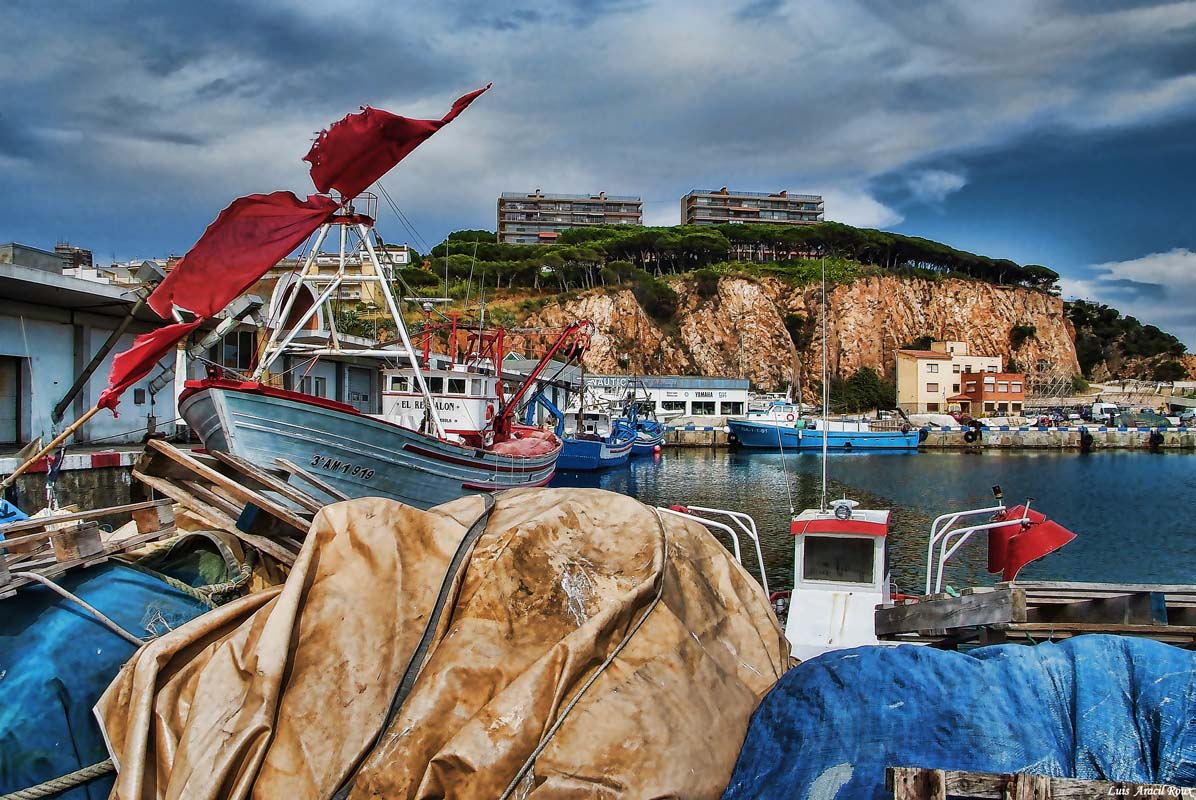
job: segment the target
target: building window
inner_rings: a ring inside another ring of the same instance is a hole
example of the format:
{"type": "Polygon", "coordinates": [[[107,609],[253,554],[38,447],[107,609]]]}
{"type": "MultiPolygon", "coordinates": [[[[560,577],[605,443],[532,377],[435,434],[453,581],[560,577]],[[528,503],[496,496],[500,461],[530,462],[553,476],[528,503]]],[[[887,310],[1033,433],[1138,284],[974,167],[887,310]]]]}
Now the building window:
{"type": "Polygon", "coordinates": [[[964,366],[964,372],[967,373],[971,373],[972,371],[972,365],[968,364],[964,366]]]}
{"type": "Polygon", "coordinates": [[[1004,402],[997,403],[997,408],[998,412],[1003,414],[1008,412],[1008,404],[1004,402]]]}
{"type": "Polygon", "coordinates": [[[306,394],[321,397],[326,397],[326,378],[317,376],[308,376],[301,379],[300,384],[300,392],[306,394]]]}
{"type": "Polygon", "coordinates": [[[1015,402],[1011,404],[1012,409],[1015,414],[1020,414],[1022,410],[1022,403],[1018,402],[1015,402]]]}
{"type": "Polygon", "coordinates": [[[720,413],[725,416],[735,416],[743,414],[743,402],[722,402],[720,405],[720,413]]]}
{"type": "Polygon", "coordinates": [[[977,385],[975,381],[968,381],[966,384],[966,391],[970,393],[975,391],[977,385]]]}
{"type": "Polygon", "coordinates": [[[960,373],[961,369],[960,370],[960,365],[956,363],[953,363],[952,368],[952,372],[955,373],[960,373]]]}
{"type": "Polygon", "coordinates": [[[960,385],[958,384],[954,384],[952,390],[954,393],[958,394],[960,391],[960,385]]]}
{"type": "Polygon", "coordinates": [[[990,364],[985,367],[985,372],[996,373],[999,369],[994,365],[990,364]]]}
{"type": "Polygon", "coordinates": [[[926,366],[926,372],[929,373],[934,374],[938,373],[939,369],[939,365],[936,363],[928,363],[926,366]]]}
{"type": "Polygon", "coordinates": [[[246,370],[251,369],[256,348],[254,331],[238,331],[227,334],[224,338],[223,342],[222,365],[228,367],[240,370],[246,370]]]}
{"type": "Polygon", "coordinates": [[[691,415],[715,415],[715,403],[711,401],[693,401],[691,415]]]}
{"type": "Polygon", "coordinates": [[[990,412],[995,410],[995,402],[984,402],[984,408],[985,412],[990,412]]]}
{"type": "Polygon", "coordinates": [[[998,381],[997,384],[997,392],[1008,393],[1009,391],[1009,381],[998,381]]]}
{"type": "Polygon", "coordinates": [[[1023,386],[1022,382],[1015,382],[1017,381],[1011,383],[1011,391],[1014,393],[1021,393],[1023,390],[1023,386]]]}
{"type": "Polygon", "coordinates": [[[927,412],[939,412],[940,408],[939,403],[927,403],[927,412]]]}
{"type": "Polygon", "coordinates": [[[666,400],[661,402],[661,409],[665,411],[685,411],[686,407],[686,403],[683,401],[672,401],[666,400]]]}
{"type": "Polygon", "coordinates": [[[926,393],[937,393],[939,390],[939,383],[926,383],[926,393]]]}

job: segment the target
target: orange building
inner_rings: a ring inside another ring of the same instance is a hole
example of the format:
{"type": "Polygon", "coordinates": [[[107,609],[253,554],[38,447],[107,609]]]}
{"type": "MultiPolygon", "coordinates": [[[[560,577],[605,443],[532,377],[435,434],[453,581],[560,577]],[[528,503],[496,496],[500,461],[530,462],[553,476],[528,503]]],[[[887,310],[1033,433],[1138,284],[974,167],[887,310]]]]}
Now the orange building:
{"type": "Polygon", "coordinates": [[[960,380],[962,389],[958,393],[946,399],[950,407],[958,403],[961,412],[977,417],[986,416],[998,416],[1021,415],[1024,402],[1024,373],[990,372],[964,372],[956,376],[960,380]]]}

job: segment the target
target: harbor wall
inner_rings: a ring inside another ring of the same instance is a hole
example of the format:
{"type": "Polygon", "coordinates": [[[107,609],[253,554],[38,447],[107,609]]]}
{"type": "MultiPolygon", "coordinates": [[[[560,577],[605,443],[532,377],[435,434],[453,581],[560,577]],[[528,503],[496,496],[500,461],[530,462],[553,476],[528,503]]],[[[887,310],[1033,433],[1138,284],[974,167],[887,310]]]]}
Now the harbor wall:
{"type": "MultiPolygon", "coordinates": [[[[1070,427],[1003,427],[982,429],[980,438],[973,442],[966,441],[964,436],[971,428],[956,427],[931,430],[921,447],[927,449],[1033,449],[1080,450],[1082,433],[1086,430],[1092,437],[1091,449],[1149,449],[1152,428],[1146,427],[1110,427],[1102,426],[1070,427]]],[[[1196,450],[1196,428],[1162,429],[1162,440],[1158,445],[1159,450],[1196,450]]]]}
{"type": "MultiPolygon", "coordinates": [[[[56,485],[56,493],[60,506],[77,505],[82,509],[95,509],[125,504],[145,499],[146,490],[132,478],[132,466],[141,449],[92,453],[67,454],[56,485]]],[[[5,492],[5,497],[27,514],[32,514],[48,505],[46,494],[47,465],[44,460],[17,478],[12,488],[5,492]]],[[[2,457],[0,461],[0,475],[9,475],[21,461],[13,457],[2,457]]]]}

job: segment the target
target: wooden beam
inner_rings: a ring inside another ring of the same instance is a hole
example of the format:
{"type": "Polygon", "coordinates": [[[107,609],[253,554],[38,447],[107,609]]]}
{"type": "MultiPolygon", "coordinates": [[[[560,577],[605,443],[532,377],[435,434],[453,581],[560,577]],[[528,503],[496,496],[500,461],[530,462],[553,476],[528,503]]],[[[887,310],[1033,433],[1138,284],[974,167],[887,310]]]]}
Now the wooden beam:
{"type": "Polygon", "coordinates": [[[236,527],[236,521],[217,508],[201,501],[184,488],[165,479],[143,475],[134,469],[133,476],[155,490],[170,497],[212,528],[225,531],[237,537],[247,544],[289,566],[293,565],[296,554],[283,546],[282,541],[277,541],[241,531],[236,527]]]}
{"type": "Polygon", "coordinates": [[[924,630],[945,630],[998,623],[1022,622],[1026,620],[1025,596],[1021,589],[1007,588],[993,592],[922,601],[911,604],[877,608],[875,615],[876,634],[882,636],[924,630]]]}
{"type": "Polygon", "coordinates": [[[1138,797],[1181,797],[1184,791],[1178,787],[1165,785],[1052,777],[1026,773],[1005,774],[975,773],[915,768],[890,767],[886,771],[886,788],[894,792],[894,800],[937,800],[946,797],[974,800],[1086,800],[1097,797],[1123,796],[1138,797]]]}
{"type": "MultiPolygon", "coordinates": [[[[1164,625],[1169,621],[1163,594],[1143,592],[1135,592],[1107,597],[1101,596],[1065,603],[1056,603],[1029,607],[1026,622],[1048,623],[1092,623],[1164,625]]],[[[1027,596],[1027,602],[1032,603],[1031,598],[1027,596]]]]}
{"type": "Polygon", "coordinates": [[[199,478],[223,489],[240,502],[254,504],[281,521],[301,532],[305,532],[310,524],[285,508],[259,493],[248,489],[226,476],[207,466],[200,463],[187,454],[160,440],[150,440],[147,445],[166,456],[179,465],[188,468],[199,478]]]}
{"type": "Polygon", "coordinates": [[[317,513],[326,504],[317,500],[306,493],[243,459],[221,452],[213,451],[212,455],[218,460],[231,468],[276,492],[307,511],[317,513]]]}
{"type": "Polygon", "coordinates": [[[32,518],[4,526],[5,539],[0,540],[0,546],[6,547],[46,538],[45,526],[95,519],[99,517],[136,512],[170,504],[166,499],[150,501],[58,515],[32,518]],[[14,537],[10,534],[34,530],[32,534],[14,537]]]}
{"type": "Polygon", "coordinates": [[[345,501],[351,499],[348,495],[332,486],[319,477],[283,458],[276,458],[275,462],[290,475],[297,477],[324,493],[335,501],[345,501]]]}

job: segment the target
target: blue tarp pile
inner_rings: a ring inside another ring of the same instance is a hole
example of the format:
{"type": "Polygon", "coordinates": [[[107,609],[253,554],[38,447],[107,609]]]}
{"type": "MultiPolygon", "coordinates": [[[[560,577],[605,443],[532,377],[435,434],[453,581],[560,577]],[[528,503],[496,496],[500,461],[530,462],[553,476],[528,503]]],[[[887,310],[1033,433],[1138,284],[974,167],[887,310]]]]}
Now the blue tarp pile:
{"type": "Polygon", "coordinates": [[[886,766],[904,766],[993,773],[1027,772],[1062,777],[1159,783],[1188,787],[1196,785],[1196,654],[1150,640],[1093,635],[1040,646],[1005,645],[958,653],[913,646],[859,648],[826,654],[791,669],[765,698],[754,715],[724,800],[861,800],[893,797],[883,789],[886,766]]]}
{"type": "MultiPolygon", "coordinates": [[[[21,790],[107,759],[108,753],[91,709],[135,647],[96,621],[89,613],[41,586],[31,586],[0,602],[0,733],[0,795],[21,790]]],[[[206,611],[208,606],[149,574],[113,562],[64,575],[54,579],[133,634],[142,637],[163,634],[206,611]]],[[[113,779],[107,777],[61,795],[72,800],[107,798],[113,779]]]]}

